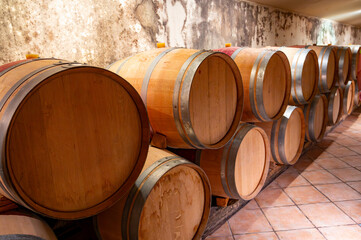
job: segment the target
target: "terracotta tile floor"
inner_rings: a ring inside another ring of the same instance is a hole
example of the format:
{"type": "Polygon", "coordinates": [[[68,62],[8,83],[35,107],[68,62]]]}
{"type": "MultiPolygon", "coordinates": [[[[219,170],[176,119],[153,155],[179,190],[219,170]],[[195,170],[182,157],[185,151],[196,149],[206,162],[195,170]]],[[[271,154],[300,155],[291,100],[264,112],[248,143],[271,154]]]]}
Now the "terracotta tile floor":
{"type": "Polygon", "coordinates": [[[340,125],[327,135],[323,141],[311,147],[309,151],[304,154],[297,163],[282,174],[257,196],[213,234],[206,239],[213,240],[221,239],[228,240],[326,240],[361,240],[361,116],[354,112],[340,125]]]}

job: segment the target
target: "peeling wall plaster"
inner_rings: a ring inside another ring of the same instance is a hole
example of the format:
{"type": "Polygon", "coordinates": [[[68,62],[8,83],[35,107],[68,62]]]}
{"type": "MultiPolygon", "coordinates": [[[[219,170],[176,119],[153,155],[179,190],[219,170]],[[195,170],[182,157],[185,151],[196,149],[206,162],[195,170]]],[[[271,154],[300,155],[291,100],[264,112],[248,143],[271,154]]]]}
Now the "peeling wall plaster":
{"type": "Polygon", "coordinates": [[[305,16],[247,2],[235,0],[84,0],[61,1],[57,0],[27,1],[23,0],[0,0],[0,64],[23,59],[26,53],[38,53],[42,57],[55,57],[70,60],[75,60],[103,67],[114,61],[144,50],[154,48],[156,42],[165,42],[167,46],[173,46],[210,49],[222,47],[226,42],[230,42],[235,46],[251,46],[309,44],[315,43],[320,44],[361,44],[361,29],[323,19],[305,16]]]}

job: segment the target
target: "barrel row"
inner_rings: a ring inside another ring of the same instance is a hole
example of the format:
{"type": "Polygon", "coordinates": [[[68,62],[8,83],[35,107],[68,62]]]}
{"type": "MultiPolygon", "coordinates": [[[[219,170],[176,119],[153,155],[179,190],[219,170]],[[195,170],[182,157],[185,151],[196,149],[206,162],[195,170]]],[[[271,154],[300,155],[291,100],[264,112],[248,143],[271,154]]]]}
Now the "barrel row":
{"type": "MultiPolygon", "coordinates": [[[[209,214],[211,192],[218,196],[249,200],[256,196],[262,188],[267,176],[270,159],[280,164],[295,164],[301,153],[305,137],[309,141],[319,141],[329,120],[329,102],[334,99],[333,112],[339,106],[346,105],[348,115],[352,109],[355,93],[354,81],[339,83],[343,90],[343,98],[338,87],[334,92],[331,83],[327,96],[316,94],[323,86],[318,79],[322,70],[317,64],[317,52],[310,48],[282,48],[277,49],[227,48],[214,52],[175,48],[154,50],[136,55],[113,64],[108,68],[123,77],[115,80],[121,82],[127,79],[133,87],[124,83],[125,94],[118,100],[110,94],[109,102],[129,102],[128,114],[117,112],[110,114],[127,116],[123,126],[129,125],[129,129],[139,129],[129,144],[124,149],[134,149],[126,163],[126,167],[118,165],[119,169],[130,169],[118,179],[94,179],[100,183],[118,181],[112,191],[92,201],[49,208],[43,199],[33,203],[33,197],[21,192],[22,187],[29,188],[24,181],[20,187],[17,178],[9,175],[24,174],[19,167],[23,162],[17,152],[5,146],[5,156],[15,157],[6,163],[7,168],[1,182],[4,194],[21,204],[44,215],[67,219],[80,218],[98,213],[121,199],[110,212],[115,215],[102,218],[98,215],[96,222],[99,235],[120,234],[124,239],[135,238],[151,234],[160,239],[173,239],[178,230],[171,228],[175,226],[183,227],[182,232],[191,239],[201,237],[209,214]],[[183,148],[193,148],[196,161],[200,167],[173,154],[152,148],[147,157],[150,127],[152,132],[166,137],[168,147],[183,148]],[[182,212],[184,216],[174,218],[161,208],[174,210],[174,214],[182,212]],[[153,231],[161,228],[169,221],[168,231],[153,231]],[[152,221],[149,216],[158,215],[158,221],[152,221]],[[165,196],[170,192],[177,192],[181,195],[165,196]],[[122,227],[117,233],[111,227],[119,228],[119,221],[122,227]]],[[[71,102],[72,124],[78,126],[81,119],[72,112],[79,110],[72,100],[63,99],[63,93],[57,95],[53,92],[46,94],[50,89],[65,85],[64,89],[84,89],[84,84],[68,86],[64,83],[71,75],[73,69],[88,68],[75,74],[88,73],[90,68],[100,70],[93,67],[57,60],[46,66],[35,66],[23,78],[30,78],[39,74],[42,78],[35,84],[25,83],[28,79],[17,82],[17,88],[30,85],[30,91],[13,104],[6,102],[6,108],[14,105],[18,109],[10,116],[6,146],[19,144],[19,133],[25,126],[13,130],[19,116],[19,122],[34,121],[31,113],[40,99],[44,99],[48,112],[39,110],[38,115],[46,115],[42,128],[49,126],[48,121],[61,117],[57,115],[56,106],[52,105],[50,96],[60,97],[63,102],[71,102]],[[61,67],[59,71],[46,72],[46,70],[61,67]],[[52,87],[49,82],[62,82],[52,87]],[[39,91],[46,83],[51,86],[39,91]],[[67,75],[62,78],[64,70],[67,75]]],[[[102,73],[95,71],[97,88],[104,84],[104,92],[121,92],[108,82],[102,83],[97,76],[103,74],[110,78],[114,76],[104,69],[102,73]]],[[[10,66],[5,74],[36,60],[10,66]]],[[[98,171],[117,172],[111,165],[98,171]]],[[[90,129],[98,129],[92,122],[84,125],[90,129]]],[[[24,146],[29,149],[32,142],[31,135],[24,146]]],[[[341,59],[343,52],[337,53],[334,48],[330,51],[341,59]]],[[[339,122],[339,110],[336,117],[332,116],[332,122],[339,122]]],[[[47,153],[61,152],[50,146],[47,153]]],[[[103,93],[94,93],[90,91],[89,95],[104,97],[103,93]]],[[[334,77],[339,80],[348,70],[342,68],[343,74],[334,77]]],[[[78,97],[82,101],[87,102],[86,96],[78,97]]],[[[88,146],[95,145],[91,137],[88,146]]],[[[54,163],[50,163],[51,167],[59,160],[53,157],[54,163]]],[[[36,149],[28,155],[35,157],[36,149]]],[[[122,126],[108,126],[118,130],[122,126]]],[[[108,152],[100,147],[99,152],[108,152]]],[[[89,109],[80,110],[84,114],[89,109]]],[[[54,205],[59,204],[54,201],[49,203],[54,205]]],[[[100,167],[95,164],[90,168],[100,167]]],[[[70,142],[69,146],[76,145],[70,142]]],[[[46,129],[51,132],[56,130],[46,129]]]]}

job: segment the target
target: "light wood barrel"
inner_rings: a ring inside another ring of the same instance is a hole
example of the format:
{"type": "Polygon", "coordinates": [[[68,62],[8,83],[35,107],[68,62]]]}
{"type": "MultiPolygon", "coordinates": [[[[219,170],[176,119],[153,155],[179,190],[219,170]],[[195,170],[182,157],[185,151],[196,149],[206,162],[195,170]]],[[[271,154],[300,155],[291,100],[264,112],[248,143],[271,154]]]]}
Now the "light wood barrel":
{"type": "Polygon", "coordinates": [[[175,148],[220,148],[229,141],[233,135],[241,118],[243,106],[243,93],[242,78],[234,61],[227,54],[198,50],[175,48],[160,48],[137,54],[129,58],[115,62],[108,69],[127,79],[136,89],[140,94],[147,107],[151,126],[156,133],[166,136],[168,146],[175,148]]]}
{"type": "MultiPolygon", "coordinates": [[[[360,59],[361,45],[353,45],[349,46],[351,50],[352,54],[351,63],[351,77],[354,81],[355,80],[361,81],[358,76],[358,72],[360,72],[361,74],[361,68],[359,67],[360,63],[360,59]]],[[[359,86],[360,88],[360,85],[359,86]]]]}
{"type": "Polygon", "coordinates": [[[313,99],[316,94],[318,86],[319,70],[317,54],[312,49],[300,48],[300,49],[289,47],[267,47],[275,50],[279,50],[283,52],[287,56],[291,69],[292,82],[291,89],[291,94],[289,100],[289,104],[294,105],[300,105],[309,103],[313,99]]]}
{"type": "Polygon", "coordinates": [[[350,78],[351,78],[351,74],[352,54],[351,49],[348,47],[347,47],[338,46],[334,48],[337,50],[338,70],[338,77],[337,75],[339,85],[342,86],[346,85],[350,78]]]}
{"type": "Polygon", "coordinates": [[[2,156],[0,164],[0,193],[21,205],[41,214],[54,218],[67,219],[74,219],[92,216],[113,204],[129,190],[140,173],[146,158],[149,144],[149,124],[145,107],[140,97],[134,88],[122,78],[107,70],[76,63],[71,63],[54,59],[34,59],[10,67],[0,73],[1,88],[0,93],[0,145],[2,149],[2,156]]]}
{"type": "Polygon", "coordinates": [[[311,49],[315,51],[318,57],[319,71],[319,77],[318,88],[321,93],[325,93],[329,92],[331,88],[335,85],[335,74],[337,74],[337,63],[336,52],[333,46],[306,46],[307,49],[311,49]]]}
{"type": "Polygon", "coordinates": [[[21,211],[11,211],[0,214],[0,239],[5,240],[55,240],[57,239],[54,233],[48,225],[42,220],[36,216],[30,213],[28,214],[21,211]]]}
{"type": "Polygon", "coordinates": [[[263,128],[266,132],[270,140],[270,144],[271,148],[272,158],[276,163],[281,164],[291,165],[295,164],[298,160],[302,152],[305,140],[305,121],[303,112],[301,108],[294,106],[288,106],[282,118],[274,122],[256,123],[256,125],[263,128]]]}
{"type": "Polygon", "coordinates": [[[100,239],[106,240],[115,239],[137,239],[141,240],[146,239],[162,240],[177,239],[200,239],[205,228],[210,210],[211,195],[209,182],[203,170],[196,165],[178,156],[166,151],[150,147],[148,157],[142,173],[131,190],[128,196],[118,203],[95,218],[95,227],[100,239]]]}
{"type": "Polygon", "coordinates": [[[355,83],[354,81],[350,81],[343,89],[343,111],[344,115],[350,115],[353,109],[355,92],[355,83]]]}
{"type": "Polygon", "coordinates": [[[223,52],[231,56],[237,64],[242,76],[245,96],[244,109],[242,121],[249,122],[259,122],[276,120],[281,118],[287,106],[290,97],[291,85],[291,72],[289,63],[286,55],[282,52],[278,50],[273,50],[265,48],[248,48],[229,47],[215,50],[223,52]]]}
{"type": "Polygon", "coordinates": [[[303,110],[305,118],[306,126],[306,139],[307,141],[318,142],[322,140],[323,139],[327,124],[327,107],[328,105],[326,96],[323,94],[319,94],[321,95],[316,95],[316,96],[313,101],[309,104],[305,105],[304,110],[303,110]]]}
{"type": "Polygon", "coordinates": [[[266,134],[262,128],[246,123],[241,123],[233,139],[223,148],[215,150],[200,150],[197,155],[197,162],[206,173],[210,181],[213,195],[235,199],[240,199],[249,200],[255,197],[261,190],[266,180],[269,168],[270,152],[269,140],[266,134]]]}
{"type": "Polygon", "coordinates": [[[334,125],[340,121],[343,114],[343,93],[341,88],[339,87],[335,87],[333,88],[332,88],[331,92],[327,94],[328,106],[328,111],[327,109],[328,115],[328,123],[329,127],[334,125]]]}

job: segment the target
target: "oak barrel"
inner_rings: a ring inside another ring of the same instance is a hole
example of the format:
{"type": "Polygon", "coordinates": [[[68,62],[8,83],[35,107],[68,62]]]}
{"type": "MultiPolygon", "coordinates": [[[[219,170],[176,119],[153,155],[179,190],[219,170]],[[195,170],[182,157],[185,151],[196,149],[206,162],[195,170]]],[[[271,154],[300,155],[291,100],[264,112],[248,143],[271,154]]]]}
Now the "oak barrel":
{"type": "Polygon", "coordinates": [[[355,82],[353,81],[349,81],[349,82],[343,89],[343,111],[344,115],[350,115],[353,110],[354,101],[355,91],[355,82]]]}
{"type": "Polygon", "coordinates": [[[358,86],[360,90],[361,87],[361,60],[360,62],[361,45],[351,45],[350,48],[352,53],[351,68],[351,78],[358,81],[358,86]]]}
{"type": "Polygon", "coordinates": [[[337,73],[338,68],[336,52],[335,48],[331,46],[306,46],[307,49],[311,49],[315,51],[318,57],[319,71],[319,77],[318,88],[321,93],[325,93],[330,92],[331,88],[334,86],[336,81],[335,76],[337,73]]]}
{"type": "Polygon", "coordinates": [[[305,121],[303,112],[301,108],[294,106],[288,106],[282,118],[276,121],[272,122],[256,123],[256,125],[263,128],[266,132],[270,140],[270,144],[272,156],[272,158],[276,163],[281,164],[291,165],[295,164],[298,160],[302,152],[305,140],[305,121]]]}
{"type": "Polygon", "coordinates": [[[300,105],[309,103],[313,99],[316,94],[318,87],[319,70],[317,54],[312,49],[300,48],[300,49],[288,47],[266,47],[273,49],[282,51],[287,57],[290,65],[291,71],[292,80],[291,89],[291,94],[289,100],[289,104],[294,105],[300,105]]]}
{"type": "Polygon", "coordinates": [[[270,152],[269,140],[266,134],[262,128],[246,123],[241,123],[233,139],[223,148],[215,150],[199,150],[197,156],[196,160],[201,167],[206,172],[211,184],[212,194],[218,196],[235,199],[240,199],[249,200],[255,197],[261,190],[266,180],[269,168],[270,152]]]}
{"type": "Polygon", "coordinates": [[[286,55],[282,52],[278,50],[273,50],[265,48],[250,48],[228,47],[226,48],[217,49],[214,51],[220,51],[225,53],[232,57],[236,63],[241,73],[244,86],[244,94],[245,98],[244,105],[244,109],[242,121],[249,122],[257,122],[277,120],[282,116],[287,106],[290,97],[291,85],[291,72],[289,63],[286,55]]]}
{"type": "Polygon", "coordinates": [[[17,210],[13,210],[0,214],[0,239],[5,240],[55,240],[57,239],[54,233],[50,227],[42,220],[33,214],[22,211],[17,210]]]}
{"type": "Polygon", "coordinates": [[[337,50],[338,72],[338,76],[337,77],[339,86],[343,86],[347,84],[347,83],[351,77],[351,75],[352,53],[350,47],[349,47],[338,46],[334,48],[337,50]]]}
{"type": "Polygon", "coordinates": [[[229,141],[236,129],[241,118],[243,106],[243,91],[242,78],[236,65],[230,57],[223,53],[179,48],[160,48],[137,54],[133,56],[116,62],[109,66],[109,70],[113,71],[128,80],[140,94],[147,108],[152,129],[156,133],[166,136],[167,146],[175,148],[219,148],[229,141]]]}
{"type": "Polygon", "coordinates": [[[203,170],[196,165],[186,160],[167,151],[161,150],[156,148],[150,147],[149,154],[142,173],[131,190],[128,196],[109,209],[95,217],[95,228],[100,239],[106,240],[113,239],[165,240],[172,239],[200,239],[205,228],[210,210],[211,195],[209,182],[203,170]]]}
{"type": "Polygon", "coordinates": [[[303,110],[305,118],[306,126],[306,139],[307,141],[318,142],[322,140],[323,139],[327,124],[327,107],[328,105],[326,96],[323,94],[319,94],[321,95],[317,95],[311,103],[304,106],[304,110],[303,110]]]}
{"type": "Polygon", "coordinates": [[[2,149],[0,166],[0,193],[21,205],[41,214],[54,218],[67,219],[74,219],[92,216],[113,204],[129,190],[140,173],[146,158],[149,144],[149,124],[145,107],[140,97],[134,88],[119,76],[105,69],[54,59],[34,59],[11,66],[0,73],[0,145],[2,149]]]}
{"type": "Polygon", "coordinates": [[[327,112],[328,116],[328,125],[331,126],[335,125],[337,123],[341,120],[343,113],[343,93],[341,87],[336,86],[332,88],[330,93],[326,94],[328,102],[328,108],[327,112]]]}

